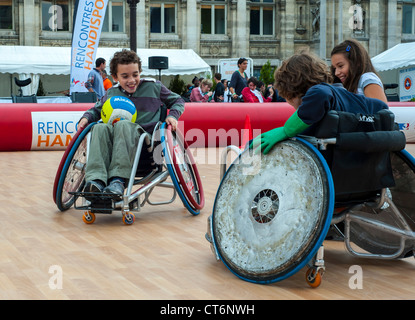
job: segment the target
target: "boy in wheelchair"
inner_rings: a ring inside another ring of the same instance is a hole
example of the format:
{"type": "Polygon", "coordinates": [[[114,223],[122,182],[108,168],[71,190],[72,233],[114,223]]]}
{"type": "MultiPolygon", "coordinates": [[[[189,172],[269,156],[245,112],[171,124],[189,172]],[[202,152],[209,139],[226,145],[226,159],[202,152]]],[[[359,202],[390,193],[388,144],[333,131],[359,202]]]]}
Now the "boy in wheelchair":
{"type": "Polygon", "coordinates": [[[364,96],[351,93],[341,87],[329,85],[333,80],[328,67],[324,62],[317,57],[307,53],[301,53],[294,55],[282,63],[282,66],[275,73],[275,85],[281,96],[285,98],[288,103],[293,106],[296,110],[292,116],[288,119],[283,127],[276,128],[262,134],[253,140],[250,146],[254,148],[259,147],[264,154],[268,153],[276,143],[299,134],[313,135],[319,122],[322,120],[329,110],[333,110],[349,112],[355,114],[374,114],[383,109],[388,109],[388,105],[381,100],[370,98],[364,96]]]}
{"type": "MultiPolygon", "coordinates": [[[[333,177],[335,189],[336,213],[353,204],[367,203],[369,211],[374,212],[373,208],[382,207],[383,201],[382,190],[395,186],[394,176],[392,171],[390,151],[398,151],[404,149],[406,140],[403,133],[397,130],[393,115],[389,110],[388,105],[382,101],[349,92],[342,87],[330,85],[332,78],[324,61],[307,53],[302,53],[293,56],[284,62],[280,68],[275,72],[275,84],[277,89],[290,105],[297,109],[294,113],[286,122],[284,126],[273,129],[260,135],[251,142],[250,147],[257,148],[266,154],[279,142],[300,134],[314,144],[316,140],[337,137],[333,143],[320,147],[320,151],[327,162],[333,177]]],[[[342,236],[344,225],[340,224],[340,229],[338,233],[342,236]]]]}
{"type": "Polygon", "coordinates": [[[184,102],[182,98],[165,87],[161,82],[150,79],[140,79],[141,67],[141,61],[135,52],[128,50],[123,50],[114,54],[110,64],[110,71],[113,79],[120,84],[109,89],[104,97],[96,103],[94,107],[86,111],[80,120],[78,126],[78,130],[83,130],[88,124],[101,120],[101,110],[105,101],[114,96],[125,96],[133,102],[137,110],[137,118],[135,123],[127,121],[119,121],[113,125],[104,123],[97,123],[92,129],[92,133],[89,156],[86,169],[84,193],[103,193],[112,195],[117,199],[122,198],[127,181],[129,179],[140,135],[144,132],[152,133],[154,128],[161,118],[162,114],[162,104],[166,105],[170,111],[165,120],[166,124],[171,125],[172,130],[176,130],[179,118],[184,110],[184,102]]]}

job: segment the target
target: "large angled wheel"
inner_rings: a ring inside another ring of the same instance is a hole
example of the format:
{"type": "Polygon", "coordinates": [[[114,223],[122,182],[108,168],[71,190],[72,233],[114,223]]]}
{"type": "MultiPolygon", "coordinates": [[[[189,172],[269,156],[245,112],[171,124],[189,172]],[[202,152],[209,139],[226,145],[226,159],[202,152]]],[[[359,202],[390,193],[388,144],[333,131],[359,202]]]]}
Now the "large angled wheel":
{"type": "Polygon", "coordinates": [[[75,200],[75,196],[69,192],[80,192],[84,184],[85,171],[88,153],[88,134],[95,123],[92,123],[83,130],[76,133],[67,148],[61,160],[55,179],[53,191],[54,200],[59,210],[63,211],[69,209],[73,204],[75,200]]]}
{"type": "Polygon", "coordinates": [[[268,155],[253,154],[252,150],[246,150],[237,158],[224,175],[216,195],[211,221],[212,241],[220,259],[235,275],[244,280],[257,283],[269,283],[279,281],[289,277],[301,269],[313,258],[326,236],[331,221],[334,204],[334,187],[330,171],[323,157],[312,145],[301,139],[283,141],[276,145],[268,155]]]}
{"type": "MultiPolygon", "coordinates": [[[[390,197],[396,207],[400,212],[412,230],[415,230],[415,159],[407,151],[403,150],[402,151],[391,153],[391,163],[395,182],[395,186],[387,189],[387,196],[390,197]]],[[[378,228],[374,228],[368,225],[355,223],[350,223],[350,240],[363,249],[373,254],[391,255],[397,252],[400,247],[400,237],[386,232],[378,228]]],[[[359,214],[372,219],[375,217],[378,221],[388,224],[401,230],[402,226],[398,221],[396,217],[389,205],[385,205],[378,209],[372,209],[368,207],[364,207],[359,210],[359,214]]],[[[413,255],[413,251],[415,247],[415,240],[406,240],[404,250],[398,258],[404,258],[413,255]]]]}
{"type": "Polygon", "coordinates": [[[190,149],[180,132],[178,130],[174,131],[171,130],[171,126],[163,123],[160,130],[160,138],[166,163],[166,165],[175,188],[184,205],[192,215],[197,215],[204,206],[204,196],[203,189],[199,173],[190,149]]]}

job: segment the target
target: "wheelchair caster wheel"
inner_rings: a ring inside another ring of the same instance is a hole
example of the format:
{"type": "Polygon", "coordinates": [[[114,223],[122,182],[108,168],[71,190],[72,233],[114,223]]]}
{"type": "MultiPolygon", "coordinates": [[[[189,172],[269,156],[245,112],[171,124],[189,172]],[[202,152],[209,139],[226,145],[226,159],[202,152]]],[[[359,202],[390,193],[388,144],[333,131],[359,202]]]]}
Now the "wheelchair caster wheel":
{"type": "Polygon", "coordinates": [[[125,213],[127,214],[123,215],[123,223],[126,225],[130,225],[134,223],[135,219],[135,217],[133,213],[125,213]]]}
{"type": "Polygon", "coordinates": [[[315,288],[319,287],[321,283],[322,279],[322,272],[319,270],[315,268],[309,268],[306,273],[306,281],[310,287],[315,288]]]}
{"type": "Polygon", "coordinates": [[[82,218],[85,223],[88,224],[92,224],[95,220],[96,219],[95,214],[88,211],[86,211],[83,216],[82,218]]]}

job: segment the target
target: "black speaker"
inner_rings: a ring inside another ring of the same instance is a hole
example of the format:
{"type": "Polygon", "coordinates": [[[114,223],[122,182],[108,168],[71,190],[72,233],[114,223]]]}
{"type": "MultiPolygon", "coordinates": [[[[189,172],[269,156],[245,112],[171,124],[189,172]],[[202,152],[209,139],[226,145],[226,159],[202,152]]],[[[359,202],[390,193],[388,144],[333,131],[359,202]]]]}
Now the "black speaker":
{"type": "Polygon", "coordinates": [[[151,56],[153,57],[149,57],[148,60],[149,69],[168,69],[168,57],[160,56],[151,56]]]}

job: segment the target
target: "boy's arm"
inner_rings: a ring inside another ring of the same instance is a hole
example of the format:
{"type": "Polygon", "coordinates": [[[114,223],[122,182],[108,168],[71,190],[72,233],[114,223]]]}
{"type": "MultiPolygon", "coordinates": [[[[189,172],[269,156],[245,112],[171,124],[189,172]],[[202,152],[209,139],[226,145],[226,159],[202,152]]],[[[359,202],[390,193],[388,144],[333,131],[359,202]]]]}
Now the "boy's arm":
{"type": "Polygon", "coordinates": [[[327,85],[316,85],[309,89],[306,94],[301,100],[301,104],[290,118],[286,122],[284,126],[266,132],[254,139],[250,146],[251,147],[256,147],[261,146],[261,149],[265,154],[269,152],[274,145],[278,142],[297,135],[301,133],[307,128],[321,120],[327,111],[331,109],[331,106],[335,101],[331,87],[327,85]]]}
{"type": "Polygon", "coordinates": [[[303,122],[298,116],[297,111],[295,111],[293,115],[288,119],[283,127],[279,127],[266,132],[257,137],[251,142],[250,147],[255,148],[260,146],[263,153],[266,154],[270,151],[275,144],[288,138],[293,137],[307,129],[310,125],[303,122]]]}
{"type": "Polygon", "coordinates": [[[101,117],[102,102],[101,101],[97,101],[95,105],[91,108],[86,111],[85,112],[82,117],[82,118],[86,118],[88,121],[88,123],[90,123],[98,121],[101,117]]]}
{"type": "Polygon", "coordinates": [[[160,98],[162,102],[166,105],[168,109],[170,109],[168,117],[172,116],[173,117],[177,120],[179,119],[181,115],[184,111],[184,106],[185,104],[183,99],[177,94],[171,91],[162,84],[161,85],[160,94],[160,98]]]}
{"type": "MultiPolygon", "coordinates": [[[[81,118],[81,120],[86,118],[88,122],[86,124],[98,121],[101,119],[101,113],[102,107],[104,103],[109,97],[113,95],[114,94],[110,94],[111,89],[110,91],[109,89],[104,96],[99,100],[95,103],[94,107],[91,108],[86,111],[85,112],[81,118]]],[[[85,121],[82,121],[82,124],[85,124],[85,121]]]]}

